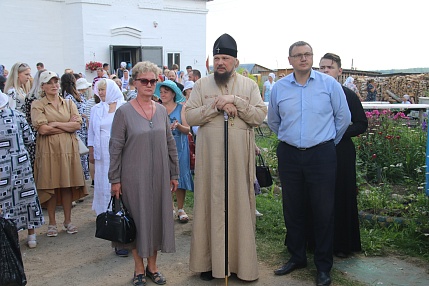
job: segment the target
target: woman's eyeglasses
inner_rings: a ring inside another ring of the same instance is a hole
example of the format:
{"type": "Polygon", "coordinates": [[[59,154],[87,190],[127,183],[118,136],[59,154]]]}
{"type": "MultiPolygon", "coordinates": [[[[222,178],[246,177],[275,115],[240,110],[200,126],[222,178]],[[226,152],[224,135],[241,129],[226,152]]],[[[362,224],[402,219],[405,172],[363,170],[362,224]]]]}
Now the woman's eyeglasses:
{"type": "Polygon", "coordinates": [[[158,80],[159,79],[152,79],[150,80],[142,78],[140,79],[134,79],[134,81],[139,81],[142,85],[146,86],[150,83],[151,85],[155,85],[158,80]]]}

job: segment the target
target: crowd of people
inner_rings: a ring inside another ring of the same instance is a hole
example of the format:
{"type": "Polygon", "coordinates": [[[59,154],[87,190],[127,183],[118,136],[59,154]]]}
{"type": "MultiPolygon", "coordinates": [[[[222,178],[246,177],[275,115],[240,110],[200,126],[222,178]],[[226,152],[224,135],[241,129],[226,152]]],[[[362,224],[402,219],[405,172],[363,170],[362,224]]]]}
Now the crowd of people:
{"type": "Polygon", "coordinates": [[[188,65],[183,73],[177,65],[162,70],[153,63],[146,61],[132,65],[123,62],[112,75],[108,63],[97,69],[97,75],[90,84],[83,75],[66,68],[63,75],[45,69],[42,63],[37,64],[37,71],[33,78],[29,64],[18,62],[13,65],[5,82],[5,93],[0,93],[0,130],[0,140],[9,144],[0,148],[2,168],[9,177],[1,187],[0,206],[4,217],[14,219],[18,229],[28,231],[27,245],[31,248],[37,247],[35,229],[45,224],[44,209],[47,213],[47,237],[56,237],[59,233],[55,215],[56,206],[62,205],[64,213],[63,230],[70,234],[78,233],[78,226],[72,222],[72,205],[88,196],[86,181],[91,179],[94,190],[92,208],[97,215],[105,211],[112,196],[122,200],[136,224],[137,234],[135,241],[129,244],[111,243],[117,256],[127,256],[131,252],[134,262],[133,286],[145,285],[148,279],[161,286],[168,280],[157,267],[158,252],[175,253],[174,219],[185,224],[191,220],[184,208],[187,191],[194,192],[191,245],[189,267],[191,271],[200,273],[200,278],[206,281],[235,274],[243,281],[253,281],[259,278],[256,242],[255,156],[260,150],[255,144],[254,128],[260,126],[267,116],[267,124],[279,139],[277,154],[282,193],[284,222],[287,230],[285,242],[291,258],[273,273],[283,275],[307,266],[306,250],[312,247],[317,270],[316,285],[330,285],[333,256],[345,257],[361,251],[356,196],[355,150],[351,138],[364,132],[368,125],[351,77],[343,86],[337,81],[342,72],[340,56],[328,52],[321,58],[318,71],[312,70],[313,50],[310,44],[301,41],[291,44],[288,58],[294,72],[275,81],[275,73],[270,73],[261,93],[256,82],[248,77],[248,71],[238,74],[237,44],[231,35],[222,34],[213,45],[214,73],[202,78],[199,71],[188,65]],[[190,134],[196,143],[195,170],[191,171],[190,134]],[[78,137],[89,147],[89,154],[79,154],[78,137]],[[24,188],[30,190],[25,198],[18,197],[18,191],[24,188]],[[225,131],[228,136],[228,148],[223,148],[225,131]],[[227,157],[228,177],[222,175],[227,157]],[[230,190],[226,206],[225,189],[230,190]]]}

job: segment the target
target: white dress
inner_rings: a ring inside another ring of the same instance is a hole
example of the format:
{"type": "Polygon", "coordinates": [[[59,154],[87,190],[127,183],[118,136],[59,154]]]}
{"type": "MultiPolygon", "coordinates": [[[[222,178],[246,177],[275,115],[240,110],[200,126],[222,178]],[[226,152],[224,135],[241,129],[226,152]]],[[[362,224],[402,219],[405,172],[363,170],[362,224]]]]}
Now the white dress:
{"type": "Polygon", "coordinates": [[[101,122],[100,127],[100,151],[99,149],[100,158],[95,160],[94,188],[94,196],[93,201],[92,208],[96,213],[97,215],[107,210],[107,207],[111,197],[111,184],[109,183],[108,174],[110,162],[109,145],[110,135],[113,119],[115,113],[113,112],[111,113],[107,113],[106,117],[100,118],[101,122]]]}

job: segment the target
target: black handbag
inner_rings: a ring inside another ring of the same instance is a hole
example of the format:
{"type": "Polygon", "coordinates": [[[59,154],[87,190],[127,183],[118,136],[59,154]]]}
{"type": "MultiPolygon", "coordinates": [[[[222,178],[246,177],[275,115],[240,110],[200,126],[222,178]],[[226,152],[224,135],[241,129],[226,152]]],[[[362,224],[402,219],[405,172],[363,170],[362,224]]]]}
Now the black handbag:
{"type": "Polygon", "coordinates": [[[271,174],[269,168],[265,163],[263,158],[261,154],[258,154],[257,162],[256,167],[256,176],[260,187],[270,187],[273,183],[271,174]]]}
{"type": "Polygon", "coordinates": [[[15,222],[13,220],[7,219],[0,217],[0,285],[14,285],[19,286],[26,285],[27,282],[20,250],[18,233],[15,222]]]}
{"type": "Polygon", "coordinates": [[[116,212],[114,196],[112,196],[107,208],[106,212],[99,214],[96,219],[96,230],[95,237],[115,242],[126,244],[134,241],[136,237],[136,228],[135,223],[128,211],[125,207],[122,200],[122,196],[120,196],[119,202],[120,206],[120,210],[116,212]],[[112,205],[112,210],[114,211],[109,211],[110,205],[112,205]]]}

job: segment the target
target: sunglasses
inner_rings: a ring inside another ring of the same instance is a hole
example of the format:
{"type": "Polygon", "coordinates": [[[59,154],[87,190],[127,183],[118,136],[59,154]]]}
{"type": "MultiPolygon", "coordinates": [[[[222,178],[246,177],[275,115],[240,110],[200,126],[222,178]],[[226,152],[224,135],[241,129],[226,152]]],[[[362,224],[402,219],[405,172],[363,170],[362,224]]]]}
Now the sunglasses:
{"type": "Polygon", "coordinates": [[[152,79],[150,80],[142,78],[140,79],[134,79],[135,81],[139,81],[142,85],[146,86],[150,83],[151,85],[155,85],[158,80],[159,79],[152,79]]]}

